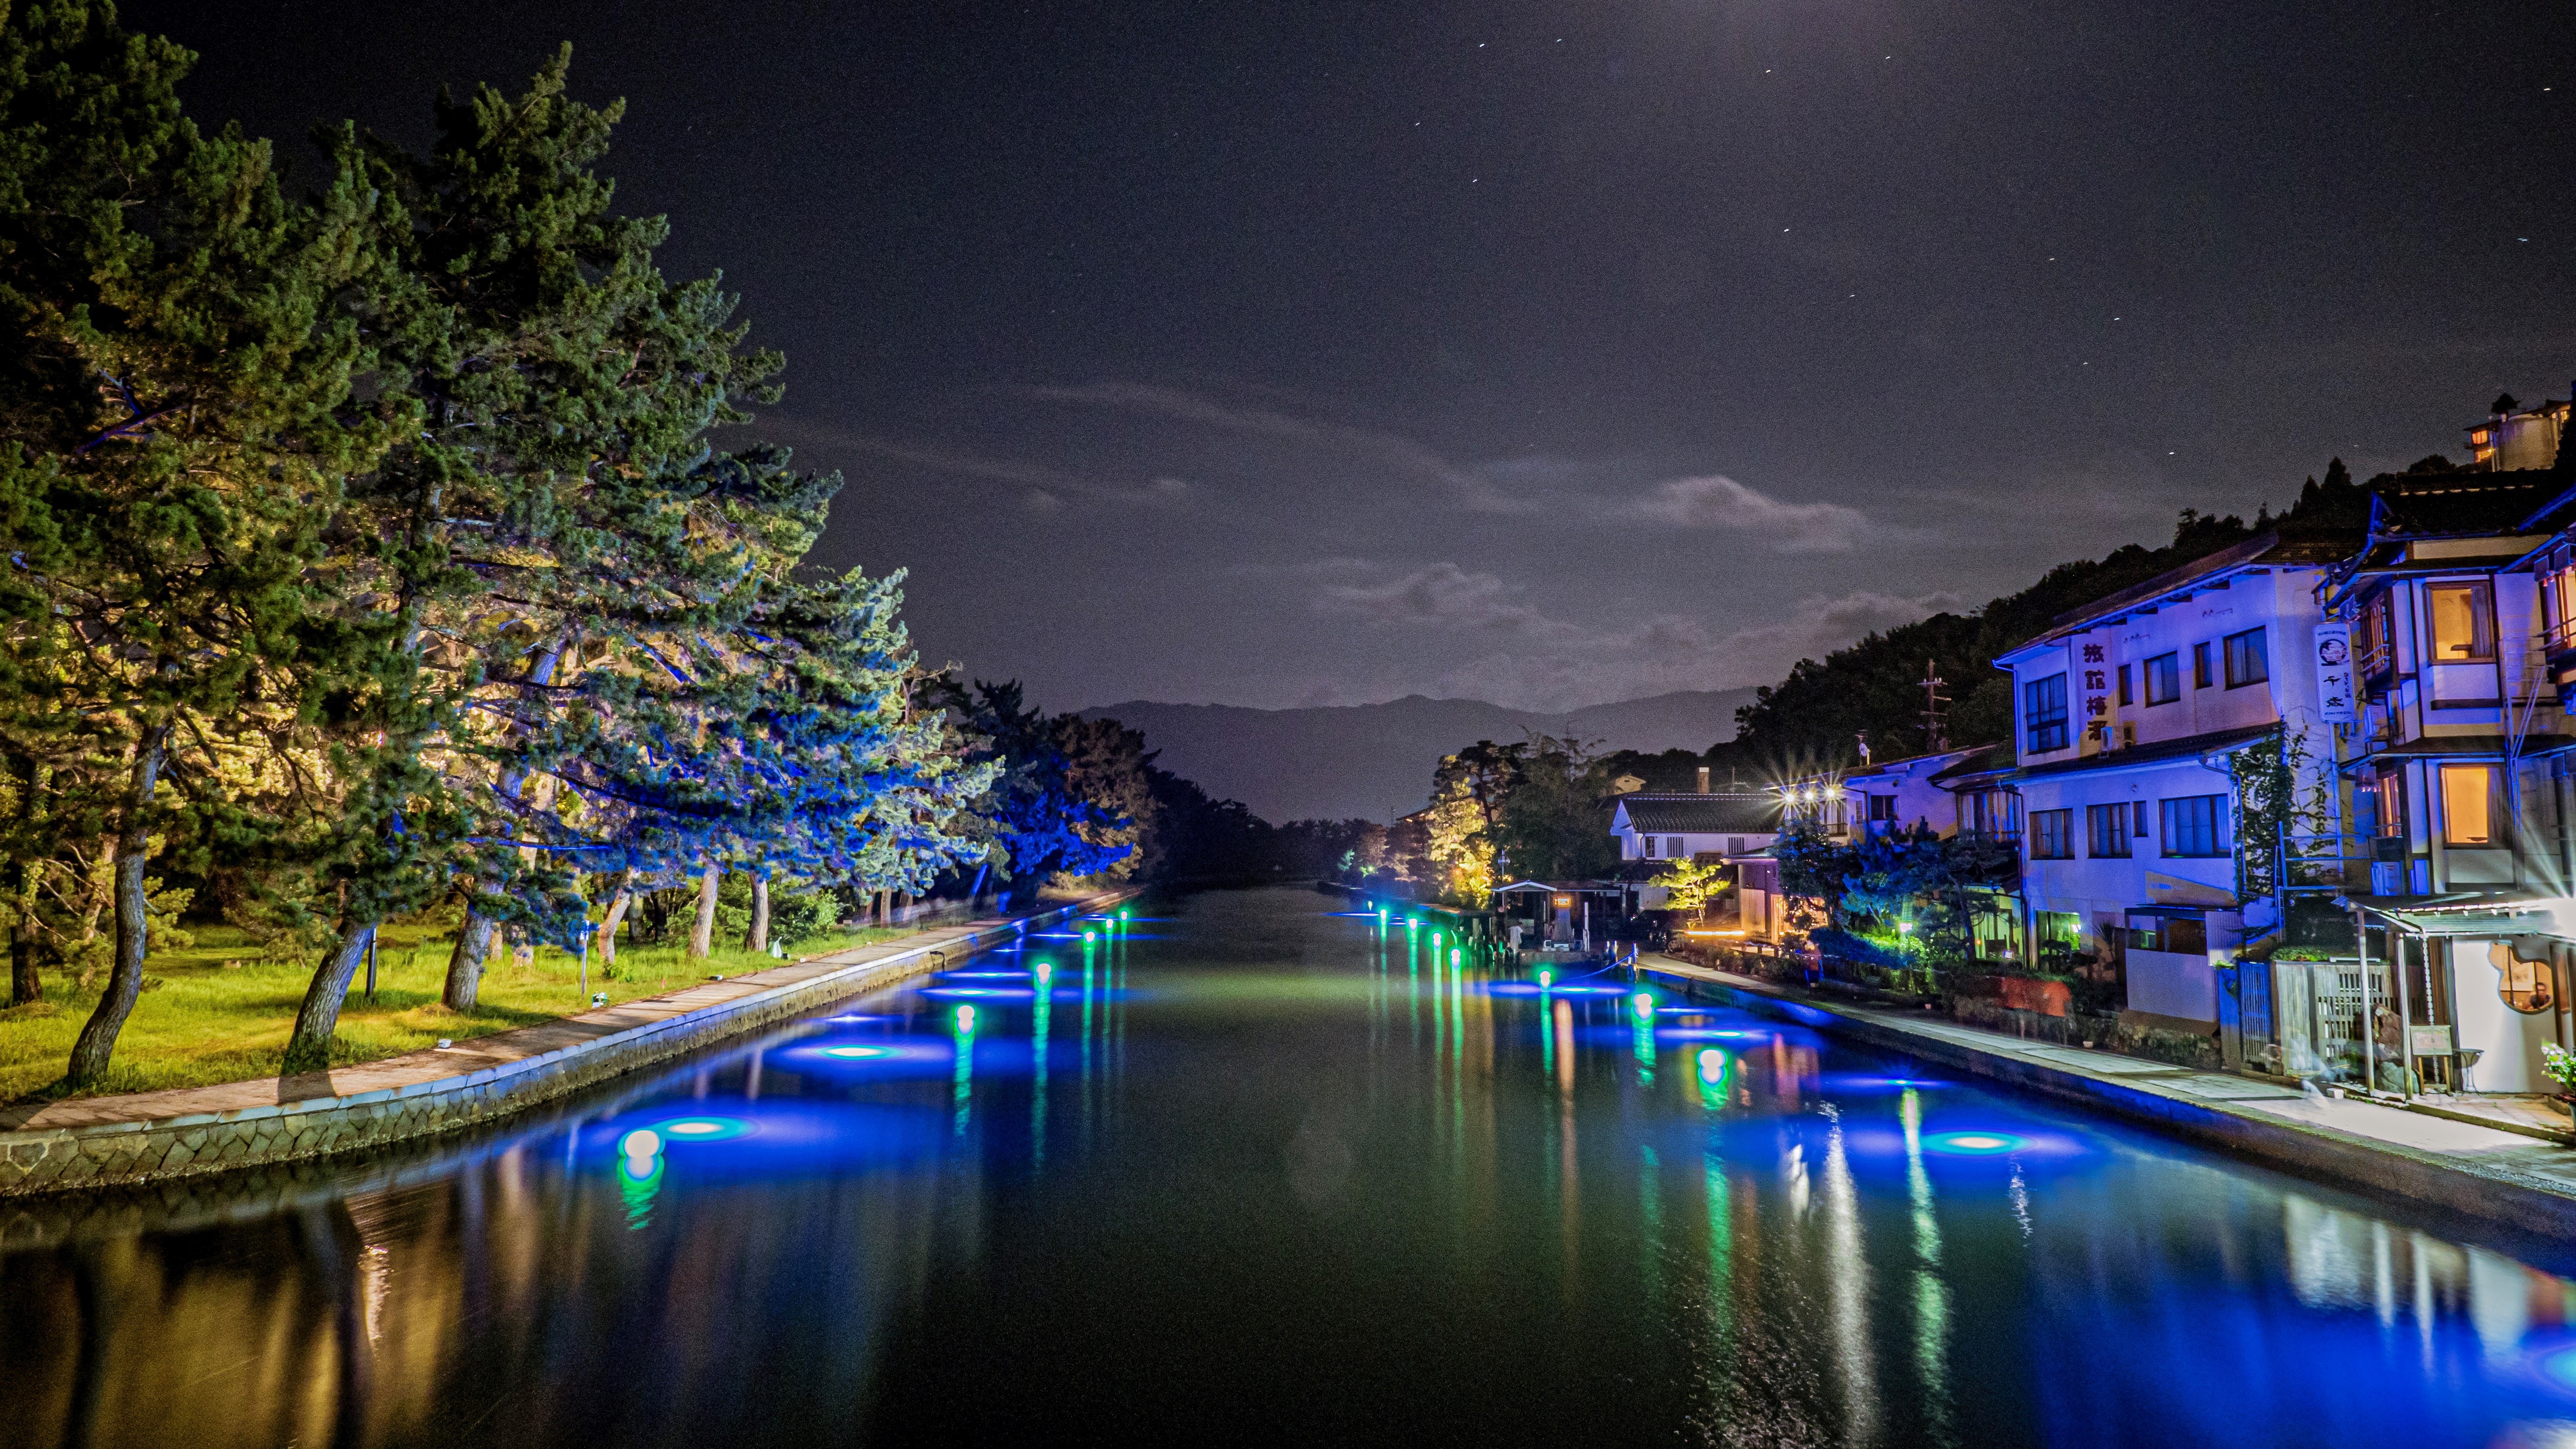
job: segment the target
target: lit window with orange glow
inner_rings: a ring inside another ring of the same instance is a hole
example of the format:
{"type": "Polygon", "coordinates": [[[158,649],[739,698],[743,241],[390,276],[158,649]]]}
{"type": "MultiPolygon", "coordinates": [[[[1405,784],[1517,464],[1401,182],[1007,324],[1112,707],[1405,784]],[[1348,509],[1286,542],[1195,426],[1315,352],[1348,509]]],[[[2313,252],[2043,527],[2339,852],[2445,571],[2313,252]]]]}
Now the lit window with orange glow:
{"type": "Polygon", "coordinates": [[[2445,844],[2452,846],[2487,846],[2500,843],[2499,829],[2504,821],[2500,793],[2500,770],[2491,764],[2445,764],[2439,770],[2445,844]]]}

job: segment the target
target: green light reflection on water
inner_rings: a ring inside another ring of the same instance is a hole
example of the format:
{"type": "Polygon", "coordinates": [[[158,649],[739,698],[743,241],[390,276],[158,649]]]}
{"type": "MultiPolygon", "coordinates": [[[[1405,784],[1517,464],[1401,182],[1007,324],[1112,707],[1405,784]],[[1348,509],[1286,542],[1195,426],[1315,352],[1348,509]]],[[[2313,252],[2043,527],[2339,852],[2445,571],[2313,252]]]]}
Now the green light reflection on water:
{"type": "MultiPolygon", "coordinates": [[[[616,1170],[628,1230],[639,1231],[648,1225],[652,1208],[665,1175],[666,1160],[657,1147],[650,1154],[626,1154],[616,1170]]],[[[630,1136],[651,1137],[650,1132],[641,1132],[630,1136]]]]}
{"type": "Polygon", "coordinates": [[[1048,1100],[1048,1060],[1053,968],[1049,962],[1039,962],[1035,969],[1037,988],[1033,1009],[1032,1038],[1032,1063],[1033,1073],[1031,1130],[1033,1171],[1042,1171],[1045,1161],[1048,1100]]]}
{"type": "Polygon", "coordinates": [[[1915,1350],[1918,1374],[1925,1390],[1924,1410],[1937,1439],[1948,1439],[1950,1401],[1946,1369],[1946,1343],[1950,1317],[1949,1294],[1939,1271],[1942,1249],[1932,1187],[1921,1150],[1922,1111],[1919,1091],[1908,1086],[1898,1103],[1907,1154],[1909,1199],[1918,1263],[1913,1271],[1916,1318],[1915,1350]]]}
{"type": "Polygon", "coordinates": [[[972,1062],[977,1019],[974,1006],[961,1004],[954,1011],[954,1102],[953,1135],[963,1137],[970,1122],[972,1093],[972,1062]]]}

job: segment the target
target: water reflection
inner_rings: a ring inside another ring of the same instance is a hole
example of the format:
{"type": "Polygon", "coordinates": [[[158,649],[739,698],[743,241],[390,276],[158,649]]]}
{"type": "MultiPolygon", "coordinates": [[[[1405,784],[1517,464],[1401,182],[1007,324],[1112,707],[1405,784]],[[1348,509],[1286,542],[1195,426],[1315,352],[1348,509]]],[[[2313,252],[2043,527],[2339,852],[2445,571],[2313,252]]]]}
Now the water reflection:
{"type": "Polygon", "coordinates": [[[1669,1439],[1756,1444],[2542,1444],[2576,1417],[2576,1299],[2541,1247],[2478,1237],[1955,1082],[1613,976],[1537,977],[1432,924],[1327,913],[1310,894],[1200,895],[1156,922],[1088,919],[1014,958],[988,959],[496,1135],[394,1158],[95,1211],[0,1214],[0,1368],[13,1388],[12,1444],[799,1444],[848,1439],[1415,1438],[1503,1443],[1669,1439]]]}

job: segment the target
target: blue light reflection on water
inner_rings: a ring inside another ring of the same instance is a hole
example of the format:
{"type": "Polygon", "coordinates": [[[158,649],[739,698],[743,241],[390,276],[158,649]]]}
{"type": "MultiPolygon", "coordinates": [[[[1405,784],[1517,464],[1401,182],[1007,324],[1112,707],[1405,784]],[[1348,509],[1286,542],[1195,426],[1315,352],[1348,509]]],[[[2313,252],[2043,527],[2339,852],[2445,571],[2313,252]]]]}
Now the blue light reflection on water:
{"type": "MultiPolygon", "coordinates": [[[[332,1324],[353,1323],[382,1423],[469,1424],[507,1394],[510,1442],[810,1444],[818,1422],[884,1441],[1043,1439],[1070,1414],[1104,1437],[1348,1440],[1353,1423],[1392,1435],[1493,1444],[1778,1439],[1881,1444],[2538,1445],[2576,1416],[2576,1292],[2532,1249],[2232,1164],[2161,1139],[1717,1008],[1638,1013],[1624,977],[1597,993],[1533,992],[1366,922],[1332,918],[1299,935],[1289,893],[1201,896],[1170,942],[1133,953],[1122,934],[1056,954],[1048,996],[940,998],[916,985],[799,1023],[438,1158],[436,1170],[356,1196],[351,1268],[325,1280],[270,1266],[255,1230],[238,1224],[96,1260],[141,1265],[126,1328],[168,1317],[166,1340],[120,1341],[105,1362],[153,1362],[245,1444],[317,1438],[297,1416],[334,1395],[332,1324]],[[264,1347],[199,1343],[224,1315],[318,1333],[255,1371],[206,1375],[264,1347]],[[267,1270],[274,1298],[212,1307],[267,1270]]],[[[0,1373],[54,1373],[79,1335],[68,1277],[29,1294],[25,1329],[0,1326],[0,1373]]]]}

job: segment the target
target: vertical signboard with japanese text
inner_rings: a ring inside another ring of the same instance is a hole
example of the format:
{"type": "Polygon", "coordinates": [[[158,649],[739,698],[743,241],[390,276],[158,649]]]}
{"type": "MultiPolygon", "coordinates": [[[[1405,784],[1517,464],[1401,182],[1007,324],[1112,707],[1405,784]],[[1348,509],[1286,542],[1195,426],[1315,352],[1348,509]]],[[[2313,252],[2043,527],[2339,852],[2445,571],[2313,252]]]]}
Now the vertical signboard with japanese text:
{"type": "Polygon", "coordinates": [[[2340,724],[2352,723],[2357,719],[2349,624],[2329,620],[2313,627],[2313,649],[2318,687],[2320,716],[2325,722],[2340,724]]]}

